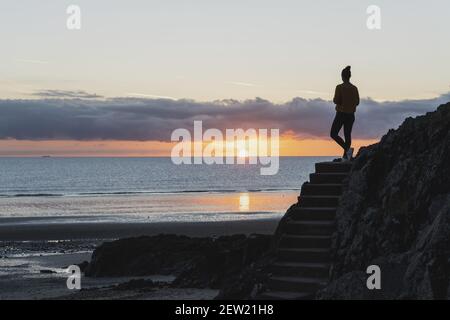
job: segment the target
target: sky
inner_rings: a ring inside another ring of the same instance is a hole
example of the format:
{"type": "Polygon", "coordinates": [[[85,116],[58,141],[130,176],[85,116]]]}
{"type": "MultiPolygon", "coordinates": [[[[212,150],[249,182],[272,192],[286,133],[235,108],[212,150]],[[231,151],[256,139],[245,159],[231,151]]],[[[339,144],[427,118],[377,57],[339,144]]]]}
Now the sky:
{"type": "Polygon", "coordinates": [[[0,36],[2,43],[0,54],[0,155],[38,155],[44,153],[60,155],[166,155],[171,148],[169,131],[179,125],[190,126],[196,117],[204,117],[212,125],[222,128],[228,126],[279,127],[283,133],[282,153],[286,155],[338,154],[339,150],[328,138],[329,127],[333,114],[332,96],[336,85],[340,82],[340,70],[347,65],[352,65],[352,82],[358,86],[363,101],[358,111],[355,129],[355,144],[363,145],[376,141],[388,129],[399,125],[405,117],[424,113],[449,100],[450,84],[449,0],[411,1],[354,0],[334,1],[197,0],[187,1],[19,0],[0,3],[0,36]],[[81,10],[81,30],[67,30],[67,6],[77,4],[81,10]],[[377,5],[381,10],[381,30],[369,30],[366,25],[368,5],[377,5]]]}

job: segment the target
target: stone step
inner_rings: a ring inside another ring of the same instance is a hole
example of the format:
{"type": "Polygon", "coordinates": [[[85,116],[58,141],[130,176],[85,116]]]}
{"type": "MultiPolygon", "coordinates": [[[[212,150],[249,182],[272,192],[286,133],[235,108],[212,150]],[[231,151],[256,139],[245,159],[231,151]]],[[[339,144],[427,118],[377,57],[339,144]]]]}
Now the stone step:
{"type": "Polygon", "coordinates": [[[285,262],[298,262],[319,263],[329,263],[330,259],[330,250],[322,248],[283,248],[279,247],[277,253],[278,261],[285,262]]]}
{"type": "Polygon", "coordinates": [[[315,292],[319,289],[325,286],[327,282],[327,278],[314,278],[304,277],[282,276],[272,276],[269,280],[268,286],[272,290],[283,291],[306,292],[315,292]]]}
{"type": "Polygon", "coordinates": [[[269,268],[271,272],[275,275],[292,276],[317,277],[322,278],[327,278],[329,275],[329,271],[330,265],[326,263],[317,263],[295,262],[289,262],[277,261],[272,264],[269,268]]]}
{"type": "Polygon", "coordinates": [[[315,164],[315,169],[316,173],[346,173],[350,172],[352,164],[351,162],[321,162],[315,164]]]}
{"type": "Polygon", "coordinates": [[[313,173],[311,174],[310,175],[310,182],[316,184],[333,184],[342,183],[345,178],[347,177],[347,173],[313,173]]]}
{"type": "Polygon", "coordinates": [[[337,207],[303,207],[297,206],[292,209],[291,218],[294,220],[334,220],[336,212],[337,207]]]}
{"type": "Polygon", "coordinates": [[[342,193],[342,184],[319,184],[309,183],[305,183],[302,185],[301,192],[301,196],[316,195],[323,195],[340,196],[342,193]]]}
{"type": "Polygon", "coordinates": [[[306,195],[308,196],[299,196],[298,199],[298,205],[301,207],[337,207],[339,202],[340,196],[325,196],[319,195],[315,196],[311,195],[306,195]]]}
{"type": "Polygon", "coordinates": [[[258,296],[258,300],[309,300],[314,298],[314,294],[310,292],[305,292],[285,291],[267,291],[258,296]]]}
{"type": "Polygon", "coordinates": [[[331,244],[331,236],[317,235],[293,235],[285,234],[281,236],[279,246],[287,248],[330,248],[331,244]]]}
{"type": "Polygon", "coordinates": [[[267,283],[269,290],[261,295],[261,299],[313,299],[318,289],[324,287],[328,281],[331,258],[331,237],[335,229],[335,215],[344,187],[343,183],[351,169],[352,164],[348,162],[322,162],[315,164],[315,173],[310,174],[310,182],[303,183],[297,205],[292,207],[287,218],[282,226],[281,235],[276,254],[276,261],[269,266],[270,277],[267,283]]]}
{"type": "Polygon", "coordinates": [[[286,221],[284,232],[285,234],[296,235],[330,235],[334,232],[335,226],[335,222],[330,220],[295,220],[291,219],[291,220],[286,221]]]}

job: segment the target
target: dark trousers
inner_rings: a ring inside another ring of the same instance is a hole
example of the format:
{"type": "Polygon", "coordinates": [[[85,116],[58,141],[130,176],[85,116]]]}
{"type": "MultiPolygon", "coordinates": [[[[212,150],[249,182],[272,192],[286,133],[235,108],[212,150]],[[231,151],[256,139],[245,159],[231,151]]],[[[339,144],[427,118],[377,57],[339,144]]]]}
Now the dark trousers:
{"type": "Polygon", "coordinates": [[[344,154],[350,148],[351,144],[351,135],[353,124],[355,120],[354,113],[349,113],[337,112],[332,125],[330,133],[331,138],[335,140],[344,150],[344,154]],[[344,127],[344,134],[345,142],[338,134],[342,127],[344,127]]]}

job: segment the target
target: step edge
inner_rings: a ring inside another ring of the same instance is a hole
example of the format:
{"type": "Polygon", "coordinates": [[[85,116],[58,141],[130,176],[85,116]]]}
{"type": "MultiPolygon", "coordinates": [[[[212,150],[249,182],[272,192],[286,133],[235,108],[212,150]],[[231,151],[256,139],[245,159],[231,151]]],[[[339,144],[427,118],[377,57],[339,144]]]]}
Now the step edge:
{"type": "Polygon", "coordinates": [[[285,267],[300,267],[319,268],[329,269],[331,265],[332,264],[322,263],[318,263],[298,262],[289,262],[277,261],[279,262],[275,262],[270,266],[285,267]]]}
{"type": "Polygon", "coordinates": [[[315,239],[330,240],[334,237],[326,235],[299,235],[287,234],[283,234],[282,233],[281,238],[286,237],[286,238],[303,239],[315,239]]]}
{"type": "Polygon", "coordinates": [[[322,225],[331,225],[335,224],[335,220],[290,220],[285,222],[288,224],[305,224],[322,225]]]}
{"type": "Polygon", "coordinates": [[[331,186],[335,187],[338,186],[340,187],[345,185],[342,183],[322,183],[324,184],[318,183],[313,183],[309,182],[303,186],[306,186],[304,187],[309,186],[331,186]]]}
{"type": "Polygon", "coordinates": [[[281,300],[284,299],[288,299],[286,300],[293,299],[293,300],[302,298],[311,297],[312,296],[311,292],[293,291],[287,291],[273,290],[270,290],[263,292],[259,295],[271,298],[277,298],[281,300]],[[287,298],[286,296],[292,296],[291,298],[287,298]]]}
{"type": "Polygon", "coordinates": [[[349,174],[350,173],[342,172],[323,172],[317,173],[319,172],[313,172],[315,173],[310,173],[310,175],[331,175],[348,176],[349,174]]]}
{"type": "Polygon", "coordinates": [[[305,195],[301,196],[300,194],[299,198],[315,198],[313,199],[322,198],[341,198],[341,195],[329,195],[323,194],[325,195],[305,195]]]}
{"type": "Polygon", "coordinates": [[[354,163],[350,162],[344,162],[338,161],[340,162],[336,161],[337,162],[331,161],[324,161],[322,162],[317,162],[314,164],[325,164],[342,165],[348,165],[346,166],[350,165],[350,166],[354,163]]]}
{"type": "Polygon", "coordinates": [[[279,246],[278,251],[282,251],[299,252],[331,252],[331,249],[315,248],[294,248],[284,247],[280,247],[279,246]]]}
{"type": "Polygon", "coordinates": [[[296,283],[310,283],[325,284],[325,286],[328,282],[328,278],[318,278],[302,277],[298,277],[280,276],[273,276],[268,279],[272,280],[285,282],[296,283]]]}
{"type": "Polygon", "coordinates": [[[330,210],[337,210],[338,207],[305,207],[297,206],[299,207],[295,207],[291,210],[301,210],[299,211],[306,210],[311,210],[315,211],[326,210],[332,211],[330,210]]]}

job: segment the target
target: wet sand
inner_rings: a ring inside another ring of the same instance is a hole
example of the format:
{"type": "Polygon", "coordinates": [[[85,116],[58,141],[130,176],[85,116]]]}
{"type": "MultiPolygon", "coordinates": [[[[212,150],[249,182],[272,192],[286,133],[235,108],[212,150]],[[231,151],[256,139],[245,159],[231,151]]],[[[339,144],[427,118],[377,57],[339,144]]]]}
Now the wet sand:
{"type": "Polygon", "coordinates": [[[31,241],[54,240],[97,239],[115,239],[127,237],[132,237],[144,235],[154,235],[163,233],[170,234],[177,234],[191,236],[206,236],[259,233],[262,234],[271,234],[275,231],[279,218],[235,221],[205,222],[160,222],[138,223],[33,223],[24,224],[20,223],[15,224],[11,219],[4,218],[0,220],[0,241],[31,241]]]}
{"type": "MultiPolygon", "coordinates": [[[[141,279],[151,280],[169,284],[175,278],[172,276],[162,276],[158,275],[143,277],[113,277],[91,278],[82,276],[81,281],[82,290],[69,290],[66,284],[69,274],[66,269],[68,265],[77,264],[83,261],[90,260],[91,252],[75,252],[57,253],[53,252],[57,247],[64,248],[68,243],[61,243],[54,247],[45,254],[34,253],[30,252],[30,244],[21,244],[14,244],[24,249],[25,255],[3,257],[0,261],[1,268],[0,277],[0,300],[69,299],[85,300],[108,299],[149,299],[153,300],[168,299],[181,299],[185,300],[196,299],[212,299],[218,294],[218,290],[189,288],[172,288],[168,285],[149,290],[118,290],[114,287],[132,280],[141,279]],[[42,269],[50,272],[42,273],[42,269]]],[[[40,243],[39,246],[45,246],[44,242],[40,243]]]]}

